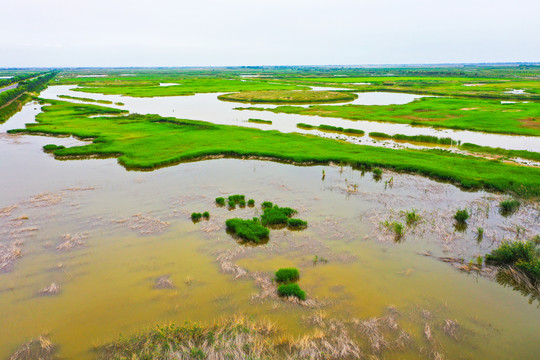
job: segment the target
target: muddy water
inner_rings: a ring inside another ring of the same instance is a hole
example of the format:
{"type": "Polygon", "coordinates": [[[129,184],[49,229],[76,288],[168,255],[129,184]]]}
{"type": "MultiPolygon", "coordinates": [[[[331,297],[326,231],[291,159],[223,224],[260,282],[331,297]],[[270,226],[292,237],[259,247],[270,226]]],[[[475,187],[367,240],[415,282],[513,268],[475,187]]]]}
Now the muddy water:
{"type": "MultiPolygon", "coordinates": [[[[296,127],[297,123],[306,123],[317,126],[323,124],[348,128],[360,129],[366,132],[383,132],[388,134],[427,135],[442,137],[450,137],[457,141],[474,143],[483,146],[499,147],[518,150],[526,150],[540,152],[540,137],[502,135],[468,131],[446,130],[398,124],[367,121],[353,121],[335,118],[289,114],[279,114],[249,110],[234,110],[246,106],[245,104],[221,101],[216,98],[220,93],[200,94],[185,96],[142,98],[114,95],[93,94],[71,91],[77,86],[67,85],[61,86],[51,86],[40,95],[44,98],[58,99],[57,95],[67,95],[79,97],[88,97],[100,100],[108,100],[114,103],[123,102],[124,106],[111,105],[107,106],[125,109],[133,113],[146,114],[157,114],[164,116],[207,121],[219,124],[233,125],[260,128],[266,130],[272,129],[287,132],[309,133],[324,137],[337,138],[359,144],[390,147],[420,147],[422,146],[391,141],[378,141],[366,135],[362,137],[339,135],[319,131],[305,130],[296,127]],[[272,125],[257,124],[246,122],[251,118],[261,119],[273,121],[272,125]]],[[[421,96],[409,94],[379,93],[359,93],[359,98],[353,102],[364,105],[403,104],[411,101],[421,96]]],[[[270,105],[252,105],[256,107],[273,107],[270,105]]],[[[450,148],[447,146],[429,146],[435,147],[450,148]]]]}
{"type": "MultiPolygon", "coordinates": [[[[51,142],[51,138],[3,135],[0,142],[0,189],[0,242],[20,247],[22,253],[0,277],[0,358],[7,358],[23,341],[48,333],[66,359],[94,359],[93,347],[160,322],[209,321],[237,314],[270,319],[295,336],[313,330],[302,319],[322,310],[335,319],[380,317],[388,306],[395,306],[403,315],[400,322],[422,346],[430,346],[424,339],[425,322],[413,314],[429,312],[432,327],[449,318],[460,323],[459,341],[440,335],[437,345],[448,359],[487,358],[533,359],[538,353],[540,313],[536,303],[529,304],[527,298],[486,278],[459,272],[449,265],[418,254],[430,250],[433,254],[460,256],[467,260],[496,246],[503,236],[513,237],[517,223],[525,228],[528,235],[540,232],[536,204],[524,206],[516,217],[502,218],[496,211],[497,196],[481,192],[464,192],[455,187],[416,176],[385,173],[379,182],[368,173],[335,166],[300,167],[261,161],[224,159],[182,164],[152,172],[127,172],[112,159],[100,160],[57,161],[41,151],[41,146],[51,142]],[[214,197],[240,193],[259,202],[267,200],[299,209],[298,217],[310,222],[306,231],[272,230],[267,246],[242,247],[224,231],[224,221],[231,217],[251,217],[259,214],[259,207],[230,210],[214,206],[214,197]],[[380,221],[399,216],[399,210],[417,209],[431,223],[445,229],[446,216],[460,206],[475,209],[466,233],[449,233],[451,244],[434,232],[411,231],[397,244],[380,229],[380,221]],[[276,269],[286,266],[297,266],[303,274],[299,283],[318,307],[309,308],[282,301],[274,296],[261,299],[258,279],[269,279],[276,269]],[[209,210],[212,219],[193,224],[189,218],[190,212],[209,210]],[[174,285],[173,289],[155,289],[155,279],[167,275],[174,285]],[[53,283],[60,285],[59,294],[42,296],[38,292],[53,283]],[[248,273],[238,278],[225,267],[228,260],[248,273]],[[478,225],[486,228],[486,240],[477,243],[474,230],[478,225]],[[430,214],[438,212],[443,220],[440,225],[430,214]]],[[[5,124],[3,129],[31,121],[39,108],[31,103],[5,124]]],[[[418,351],[384,353],[387,359],[418,359],[418,351]]],[[[57,139],[53,142],[69,144],[72,139],[57,139]]]]}

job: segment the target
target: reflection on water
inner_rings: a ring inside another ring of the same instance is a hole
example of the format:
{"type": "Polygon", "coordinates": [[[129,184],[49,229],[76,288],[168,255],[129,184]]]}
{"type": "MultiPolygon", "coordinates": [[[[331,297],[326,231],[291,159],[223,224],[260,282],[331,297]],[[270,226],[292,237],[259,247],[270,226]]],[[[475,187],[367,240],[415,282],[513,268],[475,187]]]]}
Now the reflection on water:
{"type": "MultiPolygon", "coordinates": [[[[123,102],[125,106],[111,105],[107,106],[129,110],[131,113],[148,114],[157,114],[163,116],[206,121],[218,124],[233,125],[258,128],[263,130],[274,129],[283,132],[289,132],[308,133],[330,138],[338,138],[358,144],[391,147],[421,147],[416,145],[391,141],[378,141],[367,136],[359,137],[339,135],[317,131],[304,130],[296,127],[296,123],[306,123],[317,126],[323,124],[347,128],[359,129],[367,132],[383,132],[388,134],[423,135],[442,137],[450,137],[457,141],[472,143],[483,146],[500,147],[508,149],[525,150],[540,152],[540,137],[520,136],[492,134],[478,132],[431,128],[399,124],[368,121],[353,121],[337,118],[332,118],[291,114],[279,114],[249,110],[235,110],[235,108],[244,106],[232,102],[220,101],[216,98],[222,93],[209,93],[190,96],[180,96],[145,98],[139,98],[117,95],[87,94],[83,96],[101,100],[108,100],[114,102],[123,102]],[[272,121],[272,126],[246,122],[251,118],[255,118],[272,121]]],[[[355,100],[368,104],[375,102],[394,101],[406,102],[413,101],[418,95],[378,92],[380,93],[359,93],[359,98],[355,100]]],[[[40,96],[44,98],[59,99],[58,95],[82,96],[80,92],[70,91],[77,86],[66,85],[62,86],[49,86],[40,96]]],[[[266,105],[252,105],[256,107],[273,107],[266,105]]],[[[443,146],[436,147],[448,148],[443,146]]]]}

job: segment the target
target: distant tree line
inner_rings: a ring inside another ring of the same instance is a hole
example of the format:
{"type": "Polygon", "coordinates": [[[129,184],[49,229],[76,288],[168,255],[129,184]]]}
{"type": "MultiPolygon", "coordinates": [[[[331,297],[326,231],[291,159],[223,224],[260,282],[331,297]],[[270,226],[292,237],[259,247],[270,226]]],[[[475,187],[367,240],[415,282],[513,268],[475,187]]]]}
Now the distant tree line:
{"type": "Polygon", "coordinates": [[[27,73],[29,74],[18,75],[5,79],[0,79],[0,88],[7,86],[13,83],[18,83],[25,80],[30,79],[39,75],[41,74],[39,73],[27,73]]]}
{"type": "Polygon", "coordinates": [[[21,109],[23,104],[31,99],[30,93],[38,93],[45,89],[48,82],[56,76],[58,72],[51,72],[38,76],[31,80],[26,80],[19,83],[19,87],[0,93],[0,123],[4,122],[21,109]]]}

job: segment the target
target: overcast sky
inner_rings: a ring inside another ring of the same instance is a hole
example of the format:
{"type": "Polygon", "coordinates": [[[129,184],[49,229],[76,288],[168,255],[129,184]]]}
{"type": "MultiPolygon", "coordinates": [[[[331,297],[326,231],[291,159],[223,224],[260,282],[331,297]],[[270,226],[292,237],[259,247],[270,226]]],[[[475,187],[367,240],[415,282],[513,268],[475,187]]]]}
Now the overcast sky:
{"type": "Polygon", "coordinates": [[[262,1],[258,0],[88,0],[18,0],[2,2],[0,29],[0,67],[51,66],[165,66],[230,65],[346,64],[376,64],[540,61],[540,0],[285,0],[262,1]]]}

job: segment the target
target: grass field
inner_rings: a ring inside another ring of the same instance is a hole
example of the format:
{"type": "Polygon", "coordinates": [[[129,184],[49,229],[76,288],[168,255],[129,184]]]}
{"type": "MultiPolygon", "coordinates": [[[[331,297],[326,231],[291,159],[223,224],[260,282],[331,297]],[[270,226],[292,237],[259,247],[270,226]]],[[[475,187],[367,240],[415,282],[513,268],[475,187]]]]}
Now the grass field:
{"type": "Polygon", "coordinates": [[[268,158],[301,164],[322,164],[330,161],[360,167],[381,166],[426,175],[433,178],[450,181],[467,188],[482,187],[493,190],[511,192],[524,197],[540,197],[540,169],[518,166],[440,151],[398,150],[356,145],[340,141],[291,133],[284,133],[232,126],[217,125],[205,122],[164,118],[154,115],[134,115],[118,117],[88,117],[101,114],[121,114],[121,110],[92,105],[73,104],[68,102],[48,100],[52,105],[45,106],[42,113],[37,116],[37,124],[31,124],[18,132],[72,135],[83,138],[94,138],[93,144],[56,150],[54,154],[59,157],[100,156],[115,156],[122,165],[130,169],[150,169],[214,155],[268,158]]]}
{"type": "Polygon", "coordinates": [[[442,95],[466,97],[471,97],[505,99],[540,100],[540,83],[538,79],[509,77],[508,78],[476,77],[438,76],[428,76],[373,76],[351,77],[288,77],[281,79],[300,84],[313,85],[337,86],[364,91],[385,91],[408,92],[420,94],[442,95]],[[512,93],[512,90],[523,90],[524,93],[512,93]]]}
{"type": "Polygon", "coordinates": [[[540,136],[540,109],[538,103],[502,103],[497,100],[427,97],[402,105],[375,105],[371,106],[357,105],[313,105],[309,107],[282,106],[272,109],[250,108],[250,110],[271,111],[277,113],[281,113],[335,117],[353,120],[363,120],[389,122],[467,130],[535,136],[540,136]]]}
{"type": "Polygon", "coordinates": [[[358,97],[356,94],[351,93],[324,91],[289,91],[278,90],[274,91],[248,91],[236,93],[226,94],[218,96],[218,99],[228,101],[254,103],[294,103],[298,104],[305,103],[319,103],[352,101],[358,97]]]}

